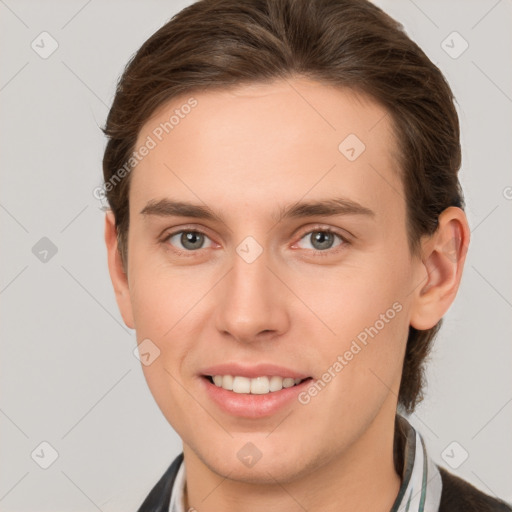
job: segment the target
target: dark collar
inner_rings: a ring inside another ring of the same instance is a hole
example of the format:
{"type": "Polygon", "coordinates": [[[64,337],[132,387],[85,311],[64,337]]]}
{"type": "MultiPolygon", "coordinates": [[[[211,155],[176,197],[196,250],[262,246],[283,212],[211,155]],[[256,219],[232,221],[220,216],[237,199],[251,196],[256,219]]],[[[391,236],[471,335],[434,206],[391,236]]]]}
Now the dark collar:
{"type": "Polygon", "coordinates": [[[138,510],[138,512],[168,512],[171,494],[175,479],[180,466],[183,460],[183,453],[180,453],[174,460],[160,479],[150,492],[138,510]]]}

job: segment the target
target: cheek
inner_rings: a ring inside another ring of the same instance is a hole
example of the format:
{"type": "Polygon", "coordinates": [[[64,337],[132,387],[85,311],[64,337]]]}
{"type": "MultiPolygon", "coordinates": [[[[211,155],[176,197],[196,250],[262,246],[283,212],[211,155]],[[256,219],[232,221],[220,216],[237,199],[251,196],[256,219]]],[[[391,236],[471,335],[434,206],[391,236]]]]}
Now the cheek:
{"type": "Polygon", "coordinates": [[[186,297],[175,291],[180,288],[175,282],[150,275],[145,276],[140,274],[140,283],[134,287],[132,300],[138,343],[146,343],[150,339],[150,346],[157,357],[149,364],[142,363],[142,369],[148,386],[155,401],[166,418],[180,418],[180,412],[186,408],[186,403],[190,398],[185,392],[182,372],[187,355],[190,348],[190,341],[194,339],[193,330],[191,323],[193,316],[193,304],[198,301],[192,297],[186,297]]]}
{"type": "Polygon", "coordinates": [[[404,303],[407,293],[407,271],[404,264],[397,263],[394,267],[381,261],[371,261],[367,257],[363,263],[362,259],[357,265],[341,265],[339,269],[331,268],[318,270],[313,274],[297,273],[287,276],[288,282],[295,282],[294,289],[312,313],[297,319],[300,323],[308,322],[312,330],[315,326],[322,331],[317,333],[326,339],[331,339],[334,344],[341,348],[352,339],[359,336],[362,341],[374,335],[385,337],[403,330],[403,322],[399,322],[405,315],[400,313],[406,309],[404,303]],[[395,267],[403,267],[401,272],[395,267]]]}
{"type": "MultiPolygon", "coordinates": [[[[331,332],[322,329],[327,335],[320,339],[316,349],[321,350],[322,370],[334,374],[332,389],[346,403],[356,407],[360,399],[369,399],[372,394],[377,400],[393,388],[401,372],[403,355],[408,333],[408,268],[405,259],[395,261],[391,264],[384,259],[367,261],[357,266],[343,268],[338,272],[330,270],[329,279],[317,280],[304,279],[302,286],[306,286],[308,304],[331,332]]],[[[309,320],[312,333],[320,323],[312,315],[309,320]]]]}
{"type": "Polygon", "coordinates": [[[162,338],[167,337],[188,314],[206,293],[208,289],[207,282],[199,272],[192,273],[182,269],[170,267],[164,263],[148,257],[142,264],[133,259],[133,285],[130,292],[135,323],[139,336],[162,338]]]}
{"type": "Polygon", "coordinates": [[[174,379],[181,381],[178,371],[187,349],[186,344],[187,338],[179,335],[187,320],[188,300],[178,292],[178,283],[165,279],[158,273],[140,271],[131,292],[132,307],[137,336],[137,342],[147,344],[154,358],[151,364],[145,364],[141,357],[143,371],[149,387],[159,406],[164,406],[160,397],[170,397],[175,396],[168,390],[178,385],[174,379]]]}

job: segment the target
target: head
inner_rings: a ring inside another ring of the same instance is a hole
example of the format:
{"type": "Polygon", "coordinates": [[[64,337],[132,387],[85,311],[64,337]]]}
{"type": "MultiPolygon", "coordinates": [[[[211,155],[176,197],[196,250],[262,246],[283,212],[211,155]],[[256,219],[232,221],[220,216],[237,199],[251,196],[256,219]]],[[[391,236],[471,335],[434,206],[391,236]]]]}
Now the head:
{"type": "Polygon", "coordinates": [[[254,443],[271,460],[279,460],[281,475],[293,475],[284,440],[303,447],[293,455],[306,467],[351,445],[383,410],[412,412],[423,397],[425,363],[433,341],[458,289],[469,237],[461,188],[457,176],[461,161],[458,118],[451,91],[441,72],[403,31],[403,27],[370,2],[351,0],[202,0],[184,9],[147,40],[125,68],[104,130],[108,138],[103,164],[106,194],[111,210],[106,215],[106,234],[110,271],[123,321],[137,332],[138,343],[149,338],[161,355],[143,369],[149,386],[165,417],[205,463],[228,473],[243,439],[254,443]],[[278,414],[256,419],[233,417],[219,410],[203,395],[205,369],[227,361],[247,364],[270,363],[295,369],[318,383],[316,392],[306,391],[286,419],[278,414]],[[338,197],[364,207],[357,212],[345,205],[335,216],[326,212],[338,197]],[[201,208],[178,208],[168,202],[191,203],[201,208]]]}

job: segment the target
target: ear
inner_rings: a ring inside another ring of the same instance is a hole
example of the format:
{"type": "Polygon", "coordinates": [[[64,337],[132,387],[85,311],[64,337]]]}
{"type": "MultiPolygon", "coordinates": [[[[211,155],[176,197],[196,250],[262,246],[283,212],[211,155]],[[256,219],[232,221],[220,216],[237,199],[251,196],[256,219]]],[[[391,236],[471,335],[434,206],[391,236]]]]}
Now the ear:
{"type": "Polygon", "coordinates": [[[416,275],[416,287],[413,291],[414,297],[410,321],[411,326],[419,330],[426,330],[432,328],[445,314],[454,300],[459,287],[468,247],[470,240],[470,232],[466,216],[463,210],[457,207],[449,207],[442,212],[439,217],[438,228],[434,234],[422,243],[422,258],[418,265],[416,275]]]}
{"type": "Polygon", "coordinates": [[[123,319],[125,323],[129,328],[134,329],[133,315],[128,279],[123,267],[121,256],[118,249],[117,231],[113,212],[110,210],[106,212],[105,223],[105,241],[107,249],[109,272],[113,286],[118,306],[123,319]]]}

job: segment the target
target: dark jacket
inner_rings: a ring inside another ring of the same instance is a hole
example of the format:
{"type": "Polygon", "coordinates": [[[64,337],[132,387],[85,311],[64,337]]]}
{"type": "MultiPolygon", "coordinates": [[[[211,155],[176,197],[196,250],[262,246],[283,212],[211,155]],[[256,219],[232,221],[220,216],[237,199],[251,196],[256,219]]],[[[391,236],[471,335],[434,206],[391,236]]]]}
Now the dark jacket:
{"type": "MultiPolygon", "coordinates": [[[[439,512],[512,512],[512,507],[503,501],[489,496],[479,490],[464,480],[449,472],[441,466],[437,466],[440,472],[442,480],[442,492],[439,512]]],[[[138,512],[168,512],[172,487],[180,465],[183,459],[182,452],[172,463],[145,499],[138,512]]]]}
{"type": "Polygon", "coordinates": [[[462,511],[467,512],[490,511],[508,512],[512,511],[512,506],[501,500],[492,497],[482,492],[466,481],[449,472],[441,466],[437,466],[441,474],[443,484],[439,512],[455,512],[462,511]]]}

